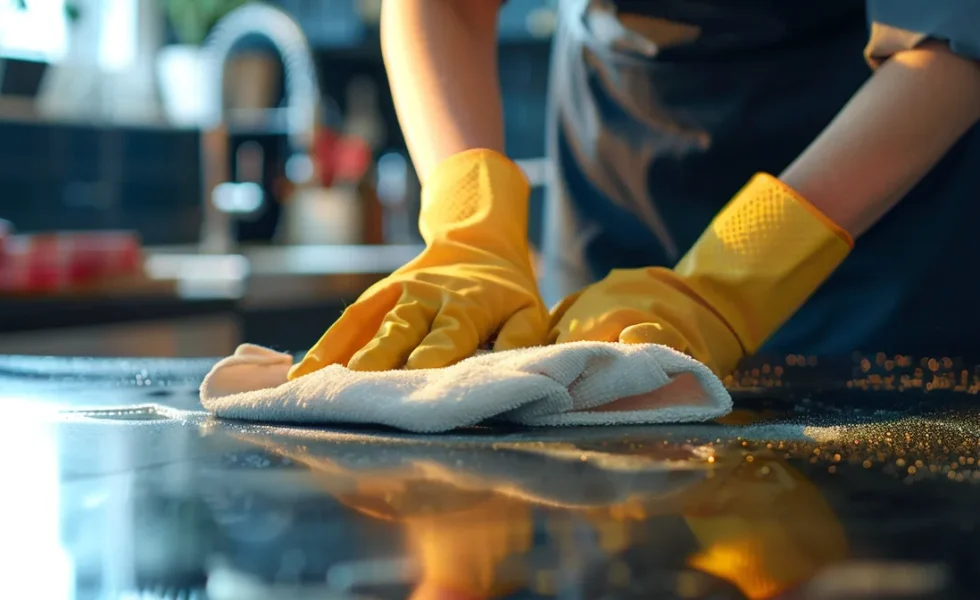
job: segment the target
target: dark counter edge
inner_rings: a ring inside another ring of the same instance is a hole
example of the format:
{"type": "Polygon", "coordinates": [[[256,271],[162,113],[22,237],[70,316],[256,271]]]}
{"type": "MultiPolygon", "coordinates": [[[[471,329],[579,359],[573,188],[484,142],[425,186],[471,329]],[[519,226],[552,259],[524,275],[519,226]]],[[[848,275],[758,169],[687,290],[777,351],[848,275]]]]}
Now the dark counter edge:
{"type": "Polygon", "coordinates": [[[190,299],[173,296],[148,296],[117,298],[0,298],[0,334],[17,333],[79,327],[107,325],[197,317],[233,313],[237,311],[238,302],[232,298],[204,299],[190,299]]]}

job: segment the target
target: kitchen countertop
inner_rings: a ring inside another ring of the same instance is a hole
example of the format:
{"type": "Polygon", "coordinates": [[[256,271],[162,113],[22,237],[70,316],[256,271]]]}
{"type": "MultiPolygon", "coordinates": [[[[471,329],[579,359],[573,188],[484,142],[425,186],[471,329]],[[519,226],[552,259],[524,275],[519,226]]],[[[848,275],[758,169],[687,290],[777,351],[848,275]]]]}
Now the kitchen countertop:
{"type": "Polygon", "coordinates": [[[0,357],[0,404],[4,409],[7,488],[0,513],[4,597],[70,598],[406,598],[490,598],[973,598],[980,561],[980,411],[975,399],[980,380],[973,364],[943,359],[856,357],[833,361],[793,356],[752,362],[732,383],[737,411],[717,423],[647,427],[531,430],[477,428],[436,437],[358,428],[275,427],[210,419],[199,410],[196,388],[213,361],[0,357]]]}
{"type": "Polygon", "coordinates": [[[114,324],[203,316],[234,311],[237,304],[235,298],[224,298],[216,297],[188,299],[169,295],[138,295],[126,297],[93,297],[89,296],[0,298],[0,334],[53,329],[57,328],[114,324]]]}
{"type": "Polygon", "coordinates": [[[193,247],[159,247],[150,249],[146,270],[152,277],[175,278],[184,282],[181,288],[188,295],[207,293],[215,281],[239,280],[243,283],[239,291],[243,305],[250,307],[277,307],[314,302],[325,298],[334,299],[358,295],[380,278],[389,274],[419,254],[423,246],[407,245],[299,245],[295,246],[255,246],[243,248],[240,254],[220,255],[198,254],[193,247]]]}
{"type": "Polygon", "coordinates": [[[386,246],[277,246],[244,248],[241,254],[213,255],[197,254],[192,247],[160,247],[147,249],[146,276],[149,283],[173,282],[168,286],[153,285],[144,290],[128,287],[103,293],[98,288],[49,296],[0,297],[0,333],[122,322],[166,319],[242,310],[279,310],[331,302],[349,302],[375,282],[415,257],[422,248],[417,246],[390,245],[386,246]]]}

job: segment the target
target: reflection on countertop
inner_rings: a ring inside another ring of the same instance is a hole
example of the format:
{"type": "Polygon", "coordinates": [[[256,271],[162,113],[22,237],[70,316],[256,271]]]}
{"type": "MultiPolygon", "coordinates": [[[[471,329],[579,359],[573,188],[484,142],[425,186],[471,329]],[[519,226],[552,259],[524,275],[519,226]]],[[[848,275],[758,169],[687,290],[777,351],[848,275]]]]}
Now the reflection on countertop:
{"type": "MultiPolygon", "coordinates": [[[[714,423],[679,426],[571,429],[472,429],[438,437],[360,428],[275,427],[211,419],[200,411],[195,390],[212,361],[59,359],[0,357],[0,399],[17,430],[0,437],[8,456],[31,456],[7,473],[15,493],[1,513],[20,534],[4,536],[5,564],[26,573],[60,566],[75,598],[115,597],[306,598],[954,598],[974,597],[980,501],[980,415],[971,393],[855,390],[834,372],[787,366],[780,388],[746,389],[737,394],[737,412],[714,423]],[[31,552],[17,552],[28,538],[31,552]]],[[[43,582],[23,579],[20,597],[32,597],[43,582]]]]}

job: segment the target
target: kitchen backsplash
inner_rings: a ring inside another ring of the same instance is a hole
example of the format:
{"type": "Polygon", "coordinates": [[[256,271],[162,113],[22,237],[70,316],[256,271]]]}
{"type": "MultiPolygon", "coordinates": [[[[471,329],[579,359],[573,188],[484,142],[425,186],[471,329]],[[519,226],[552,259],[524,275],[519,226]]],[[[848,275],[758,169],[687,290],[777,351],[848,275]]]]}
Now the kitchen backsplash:
{"type": "Polygon", "coordinates": [[[197,132],[180,130],[111,128],[43,123],[0,122],[0,218],[11,220],[21,232],[57,229],[135,229],[141,233],[146,243],[188,243],[198,239],[200,224],[200,164],[197,132]]]}

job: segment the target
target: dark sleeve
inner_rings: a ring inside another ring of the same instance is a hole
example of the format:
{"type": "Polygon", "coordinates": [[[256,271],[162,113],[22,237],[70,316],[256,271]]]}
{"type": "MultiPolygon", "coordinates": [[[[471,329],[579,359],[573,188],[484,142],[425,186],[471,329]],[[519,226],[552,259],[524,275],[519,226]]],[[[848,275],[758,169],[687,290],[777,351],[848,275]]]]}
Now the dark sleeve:
{"type": "Polygon", "coordinates": [[[980,60],[980,0],[866,0],[868,16],[871,26],[870,37],[864,54],[872,67],[877,67],[896,52],[914,48],[928,40],[946,41],[952,51],[964,57],[980,60]]]}

